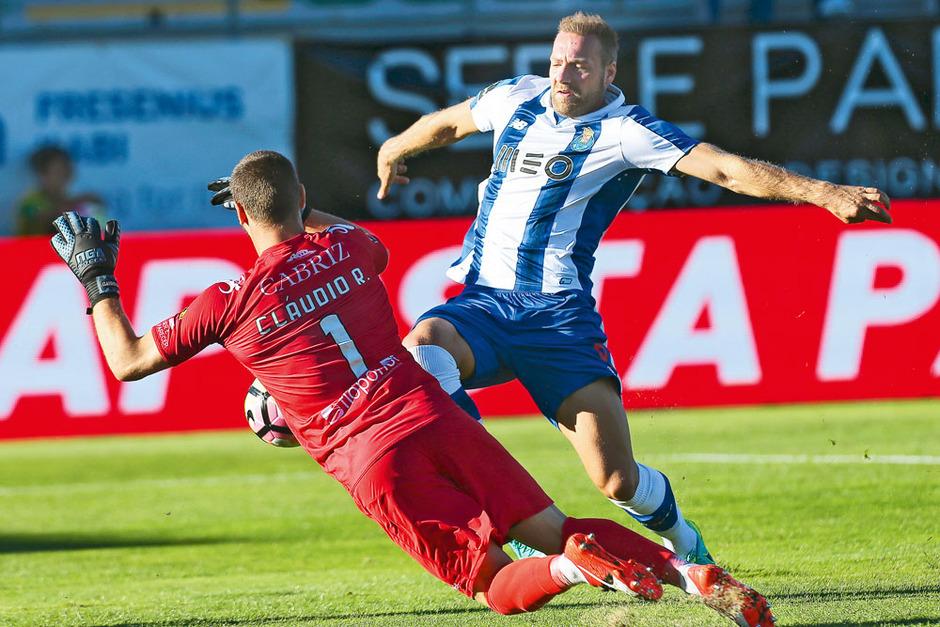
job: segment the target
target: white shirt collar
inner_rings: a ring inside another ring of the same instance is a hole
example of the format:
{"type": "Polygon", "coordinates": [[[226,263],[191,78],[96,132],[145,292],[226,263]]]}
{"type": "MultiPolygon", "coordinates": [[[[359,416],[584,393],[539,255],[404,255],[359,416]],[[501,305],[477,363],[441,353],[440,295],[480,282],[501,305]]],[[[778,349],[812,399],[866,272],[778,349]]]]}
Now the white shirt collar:
{"type": "Polygon", "coordinates": [[[568,125],[573,125],[578,123],[591,122],[604,118],[611,112],[624,104],[625,98],[621,90],[611,83],[608,87],[605,93],[605,105],[601,108],[577,118],[570,118],[556,112],[553,108],[551,100],[551,89],[549,88],[542,97],[542,104],[546,107],[546,112],[557,126],[568,125]]]}

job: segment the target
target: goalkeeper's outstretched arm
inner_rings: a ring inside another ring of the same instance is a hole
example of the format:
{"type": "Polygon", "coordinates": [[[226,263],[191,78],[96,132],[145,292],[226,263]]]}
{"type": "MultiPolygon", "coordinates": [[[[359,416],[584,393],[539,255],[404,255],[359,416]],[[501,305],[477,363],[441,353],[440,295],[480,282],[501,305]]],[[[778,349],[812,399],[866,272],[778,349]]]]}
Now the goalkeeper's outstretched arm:
{"type": "Polygon", "coordinates": [[[159,352],[151,333],[146,333],[143,337],[138,337],[125,312],[119,297],[102,300],[93,307],[92,313],[98,338],[109,367],[116,378],[122,381],[134,381],[165,369],[170,366],[159,352]]]}
{"type": "Polygon", "coordinates": [[[136,380],[170,366],[159,352],[151,335],[137,336],[121,304],[118,284],[114,274],[120,245],[120,229],[117,221],[109,221],[103,234],[96,219],[81,216],[74,212],[67,212],[53,222],[58,233],[51,240],[52,246],[86,290],[90,304],[86,313],[92,313],[98,338],[107,362],[115,377],[123,381],[136,380]]]}

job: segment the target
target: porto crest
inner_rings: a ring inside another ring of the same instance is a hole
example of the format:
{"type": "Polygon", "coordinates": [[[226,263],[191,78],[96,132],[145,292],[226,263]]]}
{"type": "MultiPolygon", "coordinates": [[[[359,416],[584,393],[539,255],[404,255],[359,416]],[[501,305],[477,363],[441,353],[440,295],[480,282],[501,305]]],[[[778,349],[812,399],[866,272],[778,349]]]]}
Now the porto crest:
{"type": "Polygon", "coordinates": [[[571,150],[578,152],[583,152],[591,149],[596,140],[597,136],[594,130],[590,127],[583,127],[580,134],[571,142],[571,150]]]}

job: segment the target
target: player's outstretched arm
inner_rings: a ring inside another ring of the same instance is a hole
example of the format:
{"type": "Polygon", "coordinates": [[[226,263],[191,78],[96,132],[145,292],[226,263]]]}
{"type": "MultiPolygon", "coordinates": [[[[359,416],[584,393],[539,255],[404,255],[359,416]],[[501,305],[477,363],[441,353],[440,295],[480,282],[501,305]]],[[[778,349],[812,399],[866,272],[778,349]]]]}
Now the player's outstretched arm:
{"type": "Polygon", "coordinates": [[[98,337],[109,366],[119,380],[134,380],[163,369],[169,365],[159,353],[151,336],[137,337],[121,305],[118,284],[114,275],[120,243],[120,228],[116,221],[108,221],[103,237],[97,220],[81,216],[74,212],[67,212],[52,222],[58,232],[50,241],[54,249],[85,288],[90,304],[87,314],[92,312],[98,337]]]}
{"type": "Polygon", "coordinates": [[[141,337],[137,336],[124,310],[119,297],[100,301],[93,309],[92,313],[98,338],[107,362],[114,376],[121,381],[134,381],[165,369],[170,366],[158,351],[152,335],[148,333],[141,337]]]}
{"type": "Polygon", "coordinates": [[[407,169],[403,162],[407,158],[426,150],[445,146],[456,142],[473,133],[478,131],[471,114],[470,101],[468,100],[440,111],[423,116],[402,133],[387,140],[380,148],[377,159],[377,173],[380,183],[377,195],[379,199],[385,198],[392,184],[407,184],[410,179],[405,176],[407,169]]]}
{"type": "Polygon", "coordinates": [[[809,203],[825,208],[844,223],[857,223],[869,220],[891,223],[889,199],[885,193],[875,188],[834,184],[800,175],[773,164],[736,155],[706,143],[697,145],[676,163],[675,170],[716,184],[738,193],[754,197],[794,202],[809,203]]]}

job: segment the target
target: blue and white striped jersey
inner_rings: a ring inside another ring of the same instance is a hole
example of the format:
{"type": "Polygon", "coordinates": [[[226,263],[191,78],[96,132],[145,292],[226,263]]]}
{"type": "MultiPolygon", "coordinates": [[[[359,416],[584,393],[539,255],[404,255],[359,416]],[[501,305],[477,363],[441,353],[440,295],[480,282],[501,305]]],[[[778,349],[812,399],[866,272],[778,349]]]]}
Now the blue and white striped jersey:
{"type": "Polygon", "coordinates": [[[698,142],[639,106],[625,104],[622,92],[612,85],[607,90],[605,107],[580,118],[567,118],[552,111],[549,79],[525,74],[487,87],[471,100],[471,112],[477,128],[483,132],[494,131],[493,166],[489,177],[479,185],[479,211],[465,238],[460,257],[446,273],[454,281],[511,290],[553,293],[571,289],[590,291],[595,251],[604,232],[649,171],[666,173],[698,142]]]}

